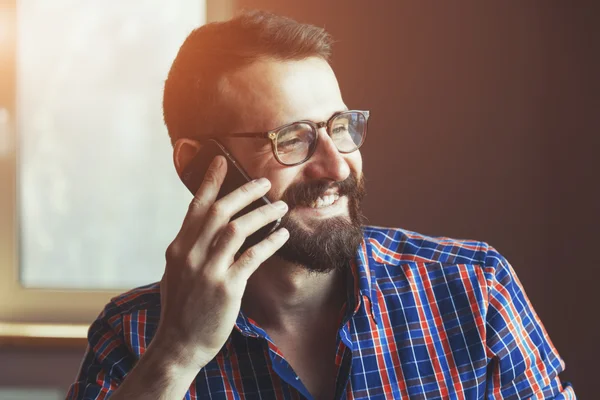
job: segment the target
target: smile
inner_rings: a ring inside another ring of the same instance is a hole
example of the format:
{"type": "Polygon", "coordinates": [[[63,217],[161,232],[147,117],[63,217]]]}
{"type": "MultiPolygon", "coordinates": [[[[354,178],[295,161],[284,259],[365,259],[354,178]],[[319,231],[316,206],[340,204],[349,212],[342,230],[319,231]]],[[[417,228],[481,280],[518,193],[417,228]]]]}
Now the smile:
{"type": "Polygon", "coordinates": [[[319,209],[317,208],[322,208],[327,207],[335,203],[339,198],[339,194],[335,193],[334,194],[326,195],[320,197],[315,201],[309,204],[309,207],[319,209]]]}

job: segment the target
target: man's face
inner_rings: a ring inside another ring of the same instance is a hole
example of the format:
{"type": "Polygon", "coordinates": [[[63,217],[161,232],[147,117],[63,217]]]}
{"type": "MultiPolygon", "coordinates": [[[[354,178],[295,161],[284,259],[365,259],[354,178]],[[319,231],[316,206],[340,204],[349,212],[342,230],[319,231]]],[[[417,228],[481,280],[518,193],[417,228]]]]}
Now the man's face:
{"type": "MultiPolygon", "coordinates": [[[[288,243],[277,253],[281,257],[316,271],[326,271],[343,266],[352,258],[362,237],[360,226],[360,201],[364,193],[361,156],[359,151],[343,154],[338,151],[323,127],[319,132],[318,146],[310,159],[301,165],[293,166],[283,166],[274,158],[269,140],[239,138],[222,140],[251,177],[267,177],[272,185],[268,196],[272,201],[282,199],[288,203],[290,210],[282,222],[291,234],[288,243]]],[[[236,132],[256,132],[267,131],[289,123],[301,120],[326,121],[335,113],[346,109],[336,78],[328,63],[320,58],[309,58],[297,61],[260,60],[230,75],[220,83],[226,100],[241,117],[236,132]]]]}

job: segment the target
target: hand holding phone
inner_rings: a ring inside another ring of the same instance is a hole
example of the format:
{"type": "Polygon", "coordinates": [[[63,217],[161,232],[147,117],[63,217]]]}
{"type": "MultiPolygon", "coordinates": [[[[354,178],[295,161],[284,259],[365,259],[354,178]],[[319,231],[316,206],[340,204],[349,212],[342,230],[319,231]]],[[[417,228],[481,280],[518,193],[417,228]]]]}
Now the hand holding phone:
{"type": "MultiPolygon", "coordinates": [[[[227,174],[223,183],[217,196],[217,200],[239,188],[246,183],[252,180],[244,169],[223,145],[217,141],[212,139],[205,142],[200,150],[189,164],[183,173],[181,178],[183,182],[193,195],[199,188],[211,162],[216,156],[221,155],[225,157],[227,161],[227,174]]],[[[264,239],[279,226],[281,219],[278,219],[266,225],[248,237],[241,246],[240,251],[244,251],[248,248],[258,243],[264,239]]],[[[235,219],[242,215],[246,214],[262,206],[272,204],[265,195],[254,201],[231,218],[235,219]]]]}
{"type": "Polygon", "coordinates": [[[198,172],[194,169],[189,176],[182,174],[191,190],[197,185],[197,189],[179,232],[166,251],[166,269],[160,284],[161,306],[161,316],[156,333],[149,347],[128,377],[118,389],[125,393],[146,387],[149,383],[147,376],[168,376],[160,390],[176,397],[182,397],[199,370],[205,366],[219,352],[231,333],[240,309],[242,299],[248,279],[260,265],[274,254],[289,239],[289,232],[283,228],[277,230],[235,258],[243,243],[255,232],[266,226],[274,226],[288,210],[284,202],[269,203],[264,197],[270,188],[270,182],[266,179],[250,180],[240,171],[244,181],[243,188],[237,187],[240,182],[225,185],[226,176],[235,177],[236,166],[230,166],[225,154],[196,161],[209,164],[208,168],[198,172]],[[242,213],[256,202],[261,209],[242,213]],[[196,180],[199,173],[203,178],[200,183],[196,180]]]}

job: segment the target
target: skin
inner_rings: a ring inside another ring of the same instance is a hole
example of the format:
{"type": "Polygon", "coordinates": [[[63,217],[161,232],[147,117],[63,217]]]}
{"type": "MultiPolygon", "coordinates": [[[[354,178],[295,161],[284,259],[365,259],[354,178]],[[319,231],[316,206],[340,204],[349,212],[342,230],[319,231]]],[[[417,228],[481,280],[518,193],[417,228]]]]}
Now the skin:
{"type": "MultiPolygon", "coordinates": [[[[269,60],[256,63],[232,75],[224,85],[226,95],[235,109],[245,109],[238,132],[262,132],[295,121],[307,119],[318,122],[327,120],[336,112],[347,108],[343,101],[336,77],[328,63],[318,57],[299,61],[282,62],[269,60]]],[[[313,156],[305,163],[292,167],[280,165],[273,155],[268,141],[239,138],[228,140],[227,144],[236,158],[252,176],[266,177],[273,184],[268,196],[271,200],[278,200],[284,191],[292,184],[299,181],[325,180],[332,183],[342,181],[352,172],[358,177],[362,172],[362,159],[359,151],[347,154],[340,154],[323,127],[319,133],[319,144],[313,156]],[[248,152],[247,148],[256,148],[256,152],[248,152]]],[[[251,278],[246,291],[244,310],[258,302],[259,307],[251,307],[264,310],[264,319],[255,314],[259,323],[270,319],[285,326],[290,324],[288,317],[311,314],[326,302],[335,275],[321,275],[309,274],[301,267],[276,258],[269,259],[251,278]]],[[[307,207],[297,207],[290,211],[290,216],[309,232],[314,220],[342,215],[348,217],[347,199],[343,197],[338,200],[337,209],[317,214],[314,209],[307,207]]]]}
{"type": "MultiPolygon", "coordinates": [[[[190,206],[179,233],[167,250],[167,263],[161,285],[162,314],[157,332],[147,351],[111,398],[182,398],[198,371],[216,355],[229,336],[240,308],[268,332],[311,393],[320,398],[332,398],[335,379],[333,361],[339,314],[345,300],[345,287],[338,271],[322,274],[309,273],[301,266],[285,261],[272,255],[289,237],[284,228],[237,257],[236,253],[245,238],[261,227],[285,214],[286,207],[265,206],[230,222],[230,217],[263,194],[276,201],[290,184],[302,181],[342,181],[352,173],[358,178],[362,172],[362,159],[359,151],[347,154],[339,153],[323,127],[319,132],[319,144],[313,157],[303,164],[291,167],[279,164],[274,158],[268,141],[240,138],[223,141],[251,176],[263,177],[262,181],[249,183],[216,202],[216,195],[226,173],[226,164],[222,157],[217,157],[190,206]]],[[[232,74],[220,82],[227,102],[242,114],[237,132],[261,132],[298,120],[326,121],[335,112],[346,109],[336,77],[327,62],[317,57],[296,61],[260,60],[232,74]]],[[[346,197],[341,197],[334,205],[320,210],[297,206],[289,214],[305,229],[310,230],[314,221],[335,216],[349,217],[346,197]]],[[[174,164],[180,174],[199,149],[198,142],[182,138],[174,146],[174,164]]]]}

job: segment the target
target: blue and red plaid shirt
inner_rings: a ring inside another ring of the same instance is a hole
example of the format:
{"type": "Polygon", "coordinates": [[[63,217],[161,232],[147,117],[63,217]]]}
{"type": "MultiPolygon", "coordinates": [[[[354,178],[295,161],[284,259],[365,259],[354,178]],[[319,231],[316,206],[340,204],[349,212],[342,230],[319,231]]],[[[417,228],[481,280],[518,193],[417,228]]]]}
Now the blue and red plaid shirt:
{"type": "MultiPolygon", "coordinates": [[[[576,399],[575,393],[569,384],[562,384],[558,376],[564,365],[534,310],[511,266],[495,249],[482,242],[429,237],[399,229],[365,227],[363,241],[351,270],[346,311],[340,325],[337,346],[336,399],[521,399],[576,399]]],[[[133,290],[113,299],[90,328],[88,348],[77,380],[68,391],[67,399],[103,399],[109,397],[143,354],[155,333],[160,318],[160,297],[158,283],[133,290]]],[[[235,328],[220,353],[197,374],[186,395],[185,399],[298,399],[313,398],[267,333],[240,311],[235,328]]]]}

